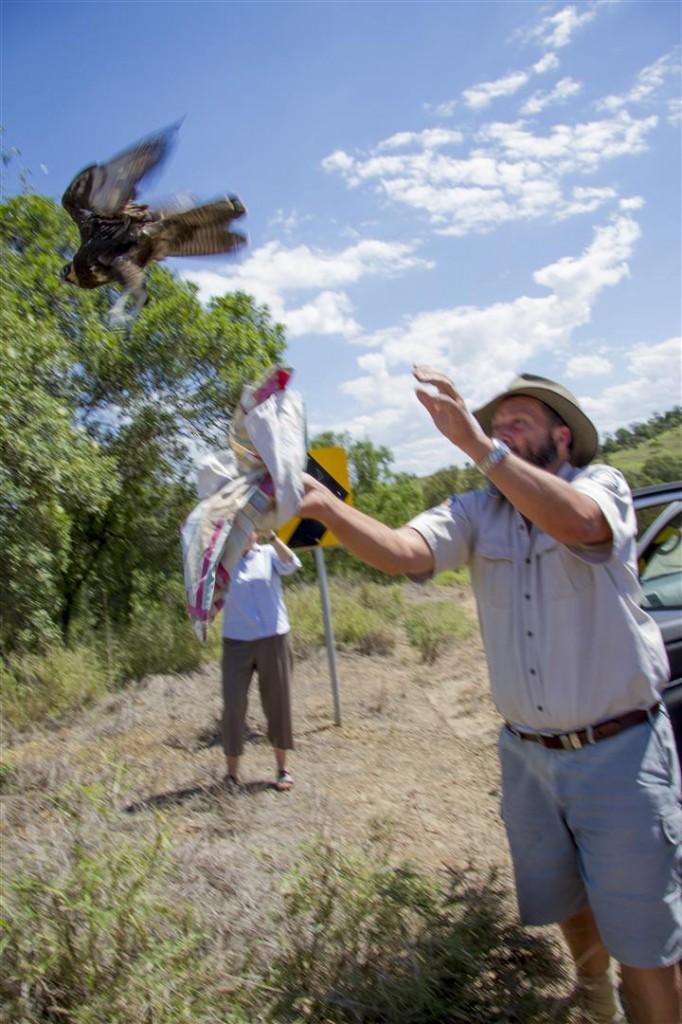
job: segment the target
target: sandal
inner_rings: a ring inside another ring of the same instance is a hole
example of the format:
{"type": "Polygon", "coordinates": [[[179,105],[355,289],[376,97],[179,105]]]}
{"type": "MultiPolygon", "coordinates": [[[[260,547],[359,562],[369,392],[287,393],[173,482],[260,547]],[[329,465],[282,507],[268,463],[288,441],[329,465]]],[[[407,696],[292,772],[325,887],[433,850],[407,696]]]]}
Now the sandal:
{"type": "Polygon", "coordinates": [[[294,780],[292,775],[284,768],[279,769],[276,784],[276,788],[281,792],[290,790],[294,784],[294,780]]]}
{"type": "Polygon", "coordinates": [[[228,773],[224,776],[223,783],[229,793],[237,793],[243,789],[243,784],[237,776],[228,773]]]}

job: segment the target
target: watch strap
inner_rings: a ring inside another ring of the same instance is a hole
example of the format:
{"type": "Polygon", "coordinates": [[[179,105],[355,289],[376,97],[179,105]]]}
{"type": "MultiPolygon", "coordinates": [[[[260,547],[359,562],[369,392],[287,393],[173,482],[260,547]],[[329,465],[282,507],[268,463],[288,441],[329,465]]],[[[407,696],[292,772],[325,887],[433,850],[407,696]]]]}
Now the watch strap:
{"type": "Polygon", "coordinates": [[[485,476],[488,476],[490,470],[503,461],[510,452],[509,447],[503,442],[495,438],[493,440],[493,448],[483,460],[476,464],[476,468],[485,476]]]}

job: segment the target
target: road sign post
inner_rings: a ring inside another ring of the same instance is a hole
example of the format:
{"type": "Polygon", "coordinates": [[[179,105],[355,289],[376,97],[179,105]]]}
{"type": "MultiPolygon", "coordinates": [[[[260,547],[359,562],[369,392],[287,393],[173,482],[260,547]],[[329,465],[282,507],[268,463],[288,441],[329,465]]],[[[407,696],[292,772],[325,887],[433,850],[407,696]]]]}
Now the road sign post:
{"type": "MultiPolygon", "coordinates": [[[[322,606],[327,653],[334,706],[335,724],[341,726],[341,713],[340,690],[336,666],[335,645],[323,547],[338,546],[338,540],[324,525],[314,520],[305,520],[295,517],[278,528],[278,536],[293,550],[313,550],[316,564],[322,606]]],[[[338,447],[329,447],[309,450],[306,472],[327,487],[343,501],[352,504],[345,449],[338,447]]]]}
{"type": "Polygon", "coordinates": [[[327,581],[327,577],[323,551],[322,547],[315,547],[314,554],[318,575],[324,623],[325,635],[335,714],[335,725],[340,726],[342,722],[339,685],[336,667],[335,646],[327,581]]]}

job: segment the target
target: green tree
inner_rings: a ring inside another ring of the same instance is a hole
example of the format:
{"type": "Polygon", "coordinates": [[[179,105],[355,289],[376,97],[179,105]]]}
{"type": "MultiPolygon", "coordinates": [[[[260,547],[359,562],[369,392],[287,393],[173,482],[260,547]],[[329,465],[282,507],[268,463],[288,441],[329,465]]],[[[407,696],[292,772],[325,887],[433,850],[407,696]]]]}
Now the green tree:
{"type": "MultiPolygon", "coordinates": [[[[390,467],[394,457],[386,446],[377,447],[369,440],[352,441],[350,433],[328,431],[316,435],[310,443],[310,448],[331,447],[343,447],[347,454],[354,506],[392,527],[402,525],[423,509],[423,492],[421,484],[413,475],[393,472],[390,467]]],[[[331,574],[348,575],[363,575],[382,579],[384,575],[369,568],[339,549],[330,552],[328,560],[331,574]]]]}
{"type": "Polygon", "coordinates": [[[244,383],[258,378],[284,355],[284,329],[271,321],[268,311],[243,293],[227,295],[201,307],[195,286],[181,281],[165,266],[155,266],[149,274],[150,301],[128,334],[108,329],[108,312],[116,292],[106,287],[90,292],[63,287],[58,281],[60,268],[77,244],[76,229],[64,211],[49,199],[26,192],[0,204],[0,243],[2,255],[2,336],[0,358],[2,390],[0,537],[6,570],[0,588],[2,604],[1,651],[47,644],[59,630],[67,638],[77,617],[86,614],[95,626],[104,604],[116,622],[125,623],[134,602],[135,580],[145,579],[144,592],[150,594],[149,580],[177,579],[180,568],[178,529],[194,498],[186,480],[196,446],[225,445],[231,414],[244,383]]]}

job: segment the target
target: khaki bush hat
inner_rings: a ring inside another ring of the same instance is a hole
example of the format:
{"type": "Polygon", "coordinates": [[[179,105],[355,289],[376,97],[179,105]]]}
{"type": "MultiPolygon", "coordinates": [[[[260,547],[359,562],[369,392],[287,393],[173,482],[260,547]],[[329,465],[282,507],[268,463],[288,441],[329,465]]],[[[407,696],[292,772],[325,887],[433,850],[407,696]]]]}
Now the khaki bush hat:
{"type": "Polygon", "coordinates": [[[570,452],[570,463],[577,467],[585,466],[595,457],[598,447],[598,434],[593,424],[583,411],[574,395],[562,385],[543,377],[527,373],[520,375],[513,380],[506,391],[497,396],[484,406],[473,413],[487,435],[492,436],[492,422],[495,411],[501,402],[508,398],[520,395],[525,395],[536,399],[548,406],[562,418],[571,431],[572,441],[570,452]]]}

